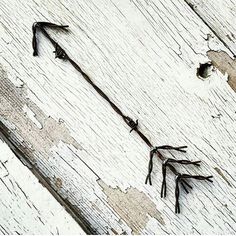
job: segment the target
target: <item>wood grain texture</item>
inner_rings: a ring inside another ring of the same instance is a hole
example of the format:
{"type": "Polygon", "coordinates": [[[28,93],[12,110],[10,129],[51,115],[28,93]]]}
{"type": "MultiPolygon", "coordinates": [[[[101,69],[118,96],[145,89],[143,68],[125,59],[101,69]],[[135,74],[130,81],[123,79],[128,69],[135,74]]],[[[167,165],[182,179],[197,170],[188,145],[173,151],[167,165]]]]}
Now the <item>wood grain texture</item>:
{"type": "Polygon", "coordinates": [[[84,232],[65,210],[48,192],[38,181],[36,177],[30,172],[27,167],[22,164],[12,152],[5,142],[0,137],[0,193],[1,191],[0,206],[1,211],[0,218],[0,235],[11,234],[51,234],[55,235],[62,234],[84,234],[84,232]]]}
{"type": "Polygon", "coordinates": [[[214,1],[208,0],[185,0],[191,7],[201,18],[214,32],[219,38],[231,51],[236,56],[236,5],[234,0],[224,0],[226,1],[218,0],[214,1]]]}
{"type": "Polygon", "coordinates": [[[2,18],[0,29],[2,37],[0,41],[1,86],[0,97],[0,121],[11,131],[9,138],[17,144],[42,175],[49,179],[52,186],[81,216],[92,232],[100,233],[191,234],[232,234],[236,232],[235,215],[235,148],[236,134],[235,93],[227,82],[227,76],[215,69],[207,79],[198,78],[196,74],[199,64],[209,61],[207,54],[209,50],[223,50],[232,58],[232,54],[206,25],[184,1],[120,1],[116,2],[108,0],[90,1],[32,1],[23,2],[3,0],[0,9],[2,18]],[[201,168],[181,169],[190,173],[214,175],[214,184],[193,182],[194,188],[189,195],[181,194],[181,215],[174,215],[174,176],[168,175],[168,195],[166,199],[160,199],[161,174],[160,161],[155,161],[152,187],[144,184],[147,171],[149,150],[141,140],[127,128],[123,122],[99,96],[68,63],[53,58],[51,45],[39,34],[39,58],[32,57],[31,41],[32,37],[31,28],[32,22],[40,20],[71,25],[68,35],[55,31],[50,31],[64,48],[123,111],[134,119],[139,119],[141,130],[157,145],[169,144],[174,145],[188,144],[189,149],[187,154],[165,152],[166,156],[179,159],[202,160],[201,168]],[[210,33],[210,40],[205,40],[210,33]]]}

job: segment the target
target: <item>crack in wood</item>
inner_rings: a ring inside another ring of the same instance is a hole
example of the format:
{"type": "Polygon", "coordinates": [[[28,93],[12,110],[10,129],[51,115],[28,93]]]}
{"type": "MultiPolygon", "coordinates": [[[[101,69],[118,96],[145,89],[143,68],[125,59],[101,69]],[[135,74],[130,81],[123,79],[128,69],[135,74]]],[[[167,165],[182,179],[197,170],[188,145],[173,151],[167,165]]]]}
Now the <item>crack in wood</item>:
{"type": "Polygon", "coordinates": [[[50,183],[50,179],[44,177],[42,173],[33,165],[32,166],[29,160],[30,160],[20,148],[14,144],[14,143],[11,136],[8,135],[11,133],[4,125],[0,120],[0,135],[1,139],[5,141],[16,156],[21,162],[23,158],[23,160],[29,164],[26,166],[31,166],[30,170],[36,177],[39,181],[52,195],[65,209],[77,222],[81,227],[87,234],[91,234],[95,233],[94,231],[84,218],[79,213],[79,209],[72,205],[68,200],[64,199],[52,188],[50,183]]]}
{"type": "Polygon", "coordinates": [[[192,10],[204,23],[208,28],[212,31],[219,41],[221,41],[224,46],[234,55],[234,53],[227,43],[224,39],[223,40],[220,34],[219,36],[219,33],[215,30],[213,28],[208,22],[198,11],[198,6],[190,2],[192,1],[189,0],[184,0],[186,3],[192,10]]]}

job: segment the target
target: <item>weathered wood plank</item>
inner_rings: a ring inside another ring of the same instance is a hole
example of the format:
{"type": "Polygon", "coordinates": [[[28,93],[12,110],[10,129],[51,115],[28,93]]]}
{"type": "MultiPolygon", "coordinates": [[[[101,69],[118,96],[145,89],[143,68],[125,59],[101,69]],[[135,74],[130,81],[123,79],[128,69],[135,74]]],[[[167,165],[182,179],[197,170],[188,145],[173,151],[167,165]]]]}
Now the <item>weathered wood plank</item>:
{"type": "Polygon", "coordinates": [[[31,173],[29,169],[20,162],[4,141],[0,137],[0,190],[1,194],[0,203],[0,234],[54,234],[52,235],[61,234],[84,234],[84,232],[73,219],[65,210],[48,192],[38,181],[38,179],[31,173]]]}
{"type": "Polygon", "coordinates": [[[185,0],[191,7],[204,21],[224,43],[232,52],[236,56],[236,5],[234,0],[224,0],[226,1],[218,0],[213,1],[209,0],[185,0]]]}
{"type": "Polygon", "coordinates": [[[25,154],[44,176],[50,179],[52,187],[78,211],[93,232],[102,233],[186,233],[235,233],[235,160],[231,157],[235,157],[235,94],[219,70],[212,71],[208,79],[201,79],[196,76],[199,64],[209,61],[207,54],[211,50],[223,50],[231,57],[231,53],[191,9],[182,1],[123,1],[116,3],[107,0],[74,2],[50,1],[43,5],[37,1],[28,1],[24,3],[3,0],[0,10],[2,15],[1,30],[3,36],[0,42],[1,48],[1,81],[0,102],[1,120],[11,132],[9,137],[25,154]],[[181,195],[182,214],[177,216],[173,212],[174,198],[172,178],[168,177],[168,199],[159,199],[161,182],[160,163],[155,162],[153,187],[144,185],[148,161],[148,148],[135,134],[131,134],[123,122],[68,63],[53,59],[51,46],[40,34],[40,57],[33,58],[30,42],[32,36],[30,27],[34,20],[46,20],[69,24],[71,32],[67,35],[57,32],[55,37],[78,63],[127,115],[139,119],[141,129],[155,144],[186,144],[190,147],[187,155],[174,154],[176,158],[199,159],[203,161],[201,168],[188,170],[192,173],[213,174],[215,179],[213,185],[205,183],[194,183],[194,188],[188,196],[181,195]],[[209,34],[213,35],[209,40],[205,40],[209,34]]]}

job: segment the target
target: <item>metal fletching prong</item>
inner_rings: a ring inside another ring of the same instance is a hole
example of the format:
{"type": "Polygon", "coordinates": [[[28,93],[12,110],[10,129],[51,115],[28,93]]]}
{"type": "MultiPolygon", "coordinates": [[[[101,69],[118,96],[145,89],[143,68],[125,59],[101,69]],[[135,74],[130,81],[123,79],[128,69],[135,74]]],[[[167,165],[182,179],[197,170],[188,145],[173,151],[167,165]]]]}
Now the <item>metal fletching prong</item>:
{"type": "Polygon", "coordinates": [[[151,175],[153,168],[153,161],[154,153],[152,149],[150,152],[150,156],[148,168],[148,172],[145,182],[146,185],[149,180],[149,184],[152,185],[151,176],[151,175]]]}
{"type": "Polygon", "coordinates": [[[164,150],[175,150],[181,152],[186,152],[186,150],[182,150],[187,148],[187,146],[182,146],[176,147],[167,145],[164,145],[156,147],[157,150],[163,149],[164,150]]]}
{"type": "Polygon", "coordinates": [[[179,182],[181,178],[181,174],[178,174],[176,177],[176,181],[175,179],[176,184],[175,191],[175,200],[176,198],[175,205],[175,213],[179,214],[180,212],[179,197],[180,193],[179,186],[179,182]]]}
{"type": "Polygon", "coordinates": [[[161,189],[161,198],[166,197],[166,163],[168,162],[164,161],[162,165],[162,171],[163,179],[161,189]]]}
{"type": "Polygon", "coordinates": [[[48,27],[53,29],[54,28],[62,29],[64,30],[68,30],[66,29],[70,26],[68,25],[60,25],[48,22],[35,22],[33,25],[36,27],[48,27]]]}
{"type": "Polygon", "coordinates": [[[179,184],[180,182],[182,186],[186,192],[187,193],[189,193],[186,187],[186,186],[192,189],[191,185],[189,185],[186,181],[186,179],[207,180],[205,181],[214,182],[210,179],[214,177],[212,176],[206,176],[196,175],[182,174],[178,174],[176,177],[176,181],[175,196],[176,200],[175,209],[175,213],[180,213],[179,195],[180,191],[179,188],[179,184]]]}

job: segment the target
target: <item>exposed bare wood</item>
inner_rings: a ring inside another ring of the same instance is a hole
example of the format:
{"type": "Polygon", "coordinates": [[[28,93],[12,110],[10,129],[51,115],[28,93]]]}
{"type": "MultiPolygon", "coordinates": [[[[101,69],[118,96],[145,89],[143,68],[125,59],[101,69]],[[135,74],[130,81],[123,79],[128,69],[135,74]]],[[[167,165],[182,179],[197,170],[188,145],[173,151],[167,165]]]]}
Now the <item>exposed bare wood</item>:
{"type": "Polygon", "coordinates": [[[226,74],[228,77],[228,82],[232,89],[236,92],[236,59],[232,59],[226,52],[220,51],[219,52],[213,51],[208,51],[207,54],[213,65],[224,74],[226,74]]]}

